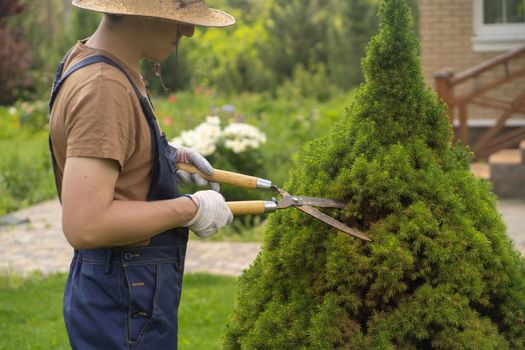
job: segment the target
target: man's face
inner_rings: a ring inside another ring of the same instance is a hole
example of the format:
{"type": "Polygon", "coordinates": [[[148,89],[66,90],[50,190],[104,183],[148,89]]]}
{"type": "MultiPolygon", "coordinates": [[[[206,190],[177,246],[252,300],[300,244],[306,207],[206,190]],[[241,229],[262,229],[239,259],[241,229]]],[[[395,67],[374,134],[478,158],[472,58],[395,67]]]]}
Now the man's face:
{"type": "Polygon", "coordinates": [[[180,40],[183,36],[192,37],[194,33],[195,26],[190,24],[152,19],[144,20],[145,33],[147,33],[144,44],[145,49],[144,56],[155,61],[162,61],[174,50],[180,40]]]}

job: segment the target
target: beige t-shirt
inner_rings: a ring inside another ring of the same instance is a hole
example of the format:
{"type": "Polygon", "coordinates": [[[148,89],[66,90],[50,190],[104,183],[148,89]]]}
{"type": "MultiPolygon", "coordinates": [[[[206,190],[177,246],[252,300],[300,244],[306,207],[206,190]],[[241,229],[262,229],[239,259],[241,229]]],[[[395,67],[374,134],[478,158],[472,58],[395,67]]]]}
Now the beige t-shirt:
{"type": "MultiPolygon", "coordinates": [[[[114,200],[146,200],[151,174],[151,137],[149,128],[134,89],[124,74],[116,68],[104,63],[96,63],[78,70],[67,78],[57,96],[52,110],[50,124],[50,133],[57,164],[57,176],[61,184],[66,157],[87,157],[111,159],[116,160],[120,166],[120,173],[115,186],[114,200]]],[[[76,63],[87,57],[101,54],[111,59],[125,69],[144,95],[146,91],[140,75],[116,57],[105,51],[94,49],[78,42],[71,52],[66,62],[63,74],[76,63]]]]}

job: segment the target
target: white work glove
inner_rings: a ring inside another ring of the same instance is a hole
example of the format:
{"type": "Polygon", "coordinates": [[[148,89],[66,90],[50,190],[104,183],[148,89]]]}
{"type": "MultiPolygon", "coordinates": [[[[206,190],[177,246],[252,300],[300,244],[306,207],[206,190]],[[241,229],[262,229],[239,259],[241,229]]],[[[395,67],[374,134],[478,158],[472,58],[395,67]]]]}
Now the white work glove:
{"type": "Polygon", "coordinates": [[[166,151],[166,155],[170,164],[172,174],[174,175],[179,183],[190,184],[194,183],[199,186],[203,187],[209,185],[212,190],[219,192],[220,190],[220,185],[215,182],[209,182],[198,174],[190,174],[185,171],[176,169],[176,164],[179,163],[190,164],[194,166],[205,175],[213,175],[214,170],[210,163],[198,152],[189,148],[168,143],[168,146],[166,151]]]}
{"type": "Polygon", "coordinates": [[[198,210],[195,216],[187,225],[191,231],[201,238],[206,238],[216,233],[225,226],[231,223],[233,219],[233,215],[226,203],[224,198],[220,193],[210,190],[199,191],[190,196],[197,206],[198,210]]]}

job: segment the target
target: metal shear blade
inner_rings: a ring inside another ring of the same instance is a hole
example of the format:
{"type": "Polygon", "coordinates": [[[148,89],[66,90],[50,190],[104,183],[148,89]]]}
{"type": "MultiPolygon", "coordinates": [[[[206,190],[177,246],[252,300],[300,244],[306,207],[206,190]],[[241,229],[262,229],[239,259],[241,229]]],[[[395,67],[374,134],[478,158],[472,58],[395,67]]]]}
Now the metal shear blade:
{"type": "Polygon", "coordinates": [[[287,208],[291,206],[301,206],[308,205],[321,207],[334,208],[345,208],[345,203],[341,201],[334,200],[315,197],[295,196],[283,196],[282,200],[273,199],[277,204],[277,209],[282,209],[287,208]]]}
{"type": "Polygon", "coordinates": [[[283,196],[283,200],[278,202],[278,208],[286,208],[290,206],[294,206],[298,209],[327,224],[349,235],[366,241],[370,241],[372,240],[359,231],[348,226],[332,217],[327,215],[312,207],[311,205],[339,208],[343,208],[345,205],[343,202],[339,201],[314,197],[306,197],[292,196],[282,189],[276,188],[279,193],[283,196]],[[282,201],[286,206],[280,207],[282,201]],[[295,204],[287,204],[291,202],[295,204]],[[317,203],[321,203],[321,205],[315,204],[317,203]],[[303,201],[301,204],[301,197],[303,201]]]}

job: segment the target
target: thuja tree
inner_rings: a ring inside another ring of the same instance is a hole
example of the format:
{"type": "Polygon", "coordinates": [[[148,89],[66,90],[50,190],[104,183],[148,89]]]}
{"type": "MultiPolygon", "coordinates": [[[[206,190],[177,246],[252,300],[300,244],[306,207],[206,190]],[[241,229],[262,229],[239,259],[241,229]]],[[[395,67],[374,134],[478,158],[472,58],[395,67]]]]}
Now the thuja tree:
{"type": "Polygon", "coordinates": [[[363,63],[365,79],[346,118],[339,123],[328,137],[313,142],[304,149],[286,187],[291,193],[340,199],[348,203],[344,210],[327,210],[328,214],[365,232],[374,241],[370,243],[349,237],[295,209],[275,213],[270,217],[262,252],[240,280],[237,304],[228,327],[225,343],[227,349],[525,349],[525,270],[523,257],[512,247],[488,184],[475,178],[469,171],[469,153],[461,147],[449,144],[451,133],[444,106],[424,83],[417,54],[418,48],[408,7],[403,0],[386,0],[381,4],[379,33],[370,41],[363,63]]]}

